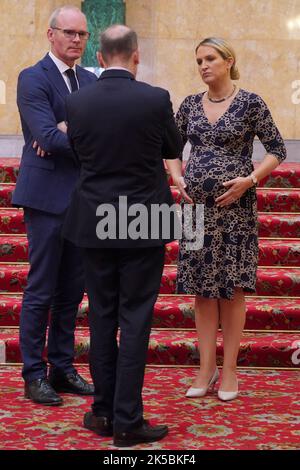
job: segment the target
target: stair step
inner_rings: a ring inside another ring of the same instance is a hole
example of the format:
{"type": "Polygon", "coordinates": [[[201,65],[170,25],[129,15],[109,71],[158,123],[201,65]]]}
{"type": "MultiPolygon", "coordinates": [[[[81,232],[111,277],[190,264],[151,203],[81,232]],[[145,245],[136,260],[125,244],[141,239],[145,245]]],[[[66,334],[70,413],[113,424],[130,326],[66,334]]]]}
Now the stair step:
{"type": "MultiPolygon", "coordinates": [[[[288,266],[300,266],[300,240],[289,239],[284,241],[278,240],[259,240],[259,264],[262,266],[283,265],[288,266]]],[[[28,242],[26,237],[15,235],[0,235],[0,258],[1,262],[28,262],[28,242]]],[[[165,264],[177,264],[178,248],[178,242],[174,241],[166,246],[165,264]]]]}
{"type": "Polygon", "coordinates": [[[0,234],[25,234],[26,231],[24,221],[24,216],[23,209],[11,208],[6,209],[0,208],[0,234]]]}
{"type": "MultiPolygon", "coordinates": [[[[256,330],[300,330],[300,298],[272,298],[246,297],[246,303],[247,311],[245,329],[256,330]]],[[[194,296],[166,295],[168,296],[161,295],[157,300],[154,310],[153,325],[156,328],[195,328],[194,313],[194,296]]],[[[21,294],[10,295],[4,294],[0,294],[0,326],[4,327],[19,326],[22,298],[21,294]]],[[[88,298],[85,296],[79,308],[77,319],[77,327],[88,327],[88,298]]]]}
{"type": "MultiPolygon", "coordinates": [[[[278,188],[300,188],[300,163],[292,162],[285,163],[280,164],[276,169],[272,171],[270,175],[262,179],[259,183],[259,187],[265,187],[269,188],[273,187],[278,188]]],[[[258,165],[257,163],[253,166],[257,167],[258,165]]]]}
{"type": "Polygon", "coordinates": [[[294,213],[289,214],[272,213],[259,213],[258,215],[259,237],[284,238],[300,238],[300,214],[294,213]]]}
{"type": "Polygon", "coordinates": [[[19,170],[20,163],[20,159],[18,158],[7,158],[4,157],[0,158],[0,183],[15,183],[16,181],[19,170]]]}
{"type": "MultiPolygon", "coordinates": [[[[300,268],[288,267],[290,268],[276,268],[264,267],[258,269],[257,274],[256,294],[260,296],[300,296],[300,268]]],[[[24,264],[0,263],[0,292],[22,292],[26,285],[28,270],[28,264],[24,264]]],[[[174,294],[176,281],[177,270],[176,266],[165,266],[162,278],[160,292],[162,294],[174,294]]]]}
{"type": "MultiPolygon", "coordinates": [[[[275,240],[263,239],[259,239],[259,266],[300,266],[300,239],[275,240]]],[[[178,241],[174,241],[166,246],[165,263],[170,265],[177,264],[177,260],[179,247],[178,241]]],[[[13,254],[6,254],[9,245],[6,244],[4,250],[2,261],[13,261],[13,254]]],[[[0,257],[1,255],[1,236],[0,238],[0,257]]]]}
{"type": "MultiPolygon", "coordinates": [[[[300,342],[298,333],[284,332],[244,332],[241,342],[240,350],[238,358],[238,366],[247,367],[279,367],[300,368],[300,342]]],[[[147,363],[153,365],[199,365],[199,356],[195,331],[168,330],[168,329],[161,330],[153,329],[151,334],[148,354],[147,363]]],[[[19,335],[17,329],[0,329],[0,343],[5,342],[6,356],[6,363],[21,363],[21,356],[19,342],[19,335]]],[[[89,349],[89,333],[88,329],[77,329],[75,336],[75,363],[88,363],[89,349]]],[[[217,364],[221,365],[223,354],[222,334],[218,332],[217,343],[217,364]]]]}
{"type": "MultiPolygon", "coordinates": [[[[280,268],[262,267],[257,270],[256,295],[263,296],[293,296],[300,297],[300,268],[280,268]]],[[[160,292],[162,294],[175,294],[177,270],[176,266],[165,266],[162,278],[160,292]]]]}
{"type": "MultiPolygon", "coordinates": [[[[257,205],[258,211],[269,212],[300,212],[300,189],[292,189],[272,188],[268,189],[262,188],[257,188],[257,205]]],[[[178,189],[172,186],[171,190],[173,198],[175,203],[180,203],[182,199],[181,195],[178,189]]],[[[1,193],[1,186],[0,188],[0,195],[1,193]]]]}
{"type": "MultiPolygon", "coordinates": [[[[296,189],[280,189],[272,188],[268,189],[258,188],[257,193],[258,210],[266,212],[300,212],[300,190],[296,189]]],[[[7,208],[11,206],[11,198],[15,185],[2,183],[0,186],[0,207],[4,207],[7,208]]],[[[180,203],[181,197],[180,193],[176,188],[172,187],[172,194],[176,203],[180,203]]]]}
{"type": "Polygon", "coordinates": [[[0,186],[0,207],[9,207],[11,206],[11,202],[12,194],[14,190],[15,186],[15,184],[7,183],[1,183],[0,186]]]}
{"type": "MultiPolygon", "coordinates": [[[[284,238],[300,238],[300,213],[264,213],[260,212],[258,215],[259,237],[284,238]]],[[[0,208],[0,234],[25,234],[25,226],[23,218],[24,216],[22,209],[12,208],[0,208]]]]}
{"type": "MultiPolygon", "coordinates": [[[[300,188],[300,163],[293,162],[285,163],[285,162],[272,171],[270,175],[266,177],[259,182],[259,187],[264,187],[287,188],[300,188]]],[[[173,182],[167,169],[168,183],[173,186],[173,182]]],[[[258,167],[258,163],[254,163],[254,167],[258,167]]]]}
{"type": "MultiPolygon", "coordinates": [[[[284,162],[274,170],[272,172],[269,176],[260,181],[260,186],[271,187],[280,187],[284,188],[291,187],[300,187],[300,163],[292,162],[284,162]]],[[[8,158],[2,157],[0,160],[0,182],[9,183],[15,183],[18,174],[20,163],[20,158],[8,158]]],[[[258,163],[254,162],[254,166],[257,167],[258,163]]]]}
{"type": "MultiPolygon", "coordinates": [[[[281,298],[263,297],[265,298],[251,296],[246,298],[246,318],[245,329],[250,330],[300,330],[300,298],[281,298]]],[[[194,313],[194,296],[166,295],[160,295],[155,305],[153,322],[153,326],[157,328],[195,328],[194,313]]]]}

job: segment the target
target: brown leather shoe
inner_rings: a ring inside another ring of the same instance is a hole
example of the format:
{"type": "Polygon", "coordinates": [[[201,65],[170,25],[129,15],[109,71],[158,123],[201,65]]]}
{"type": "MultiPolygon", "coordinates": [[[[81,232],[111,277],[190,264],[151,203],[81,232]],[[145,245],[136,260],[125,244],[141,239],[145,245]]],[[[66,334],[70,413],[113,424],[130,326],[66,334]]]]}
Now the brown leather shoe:
{"type": "Polygon", "coordinates": [[[112,420],[106,417],[99,417],[95,416],[92,412],[86,412],[84,416],[83,422],[83,426],[87,429],[88,429],[94,432],[98,435],[104,437],[108,437],[113,436],[113,429],[112,420]]]}
{"type": "Polygon", "coordinates": [[[127,447],[139,444],[140,443],[145,443],[154,442],[160,440],[165,437],[168,433],[168,426],[164,425],[151,426],[148,421],[144,420],[143,424],[140,426],[127,432],[114,433],[114,445],[117,447],[127,447]]]}

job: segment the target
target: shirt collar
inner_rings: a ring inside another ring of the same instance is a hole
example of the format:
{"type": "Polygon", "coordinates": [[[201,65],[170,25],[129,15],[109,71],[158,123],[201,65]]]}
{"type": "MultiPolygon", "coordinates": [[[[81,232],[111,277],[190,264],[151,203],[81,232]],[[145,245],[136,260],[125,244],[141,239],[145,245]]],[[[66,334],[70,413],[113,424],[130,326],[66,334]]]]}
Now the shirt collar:
{"type": "Polygon", "coordinates": [[[70,67],[61,60],[58,58],[50,51],[49,54],[50,57],[53,61],[59,70],[62,75],[67,70],[71,68],[74,70],[74,71],[76,75],[76,65],[75,63],[73,67],[70,67]]]}
{"type": "Polygon", "coordinates": [[[128,69],[120,66],[116,66],[114,67],[109,67],[105,69],[105,71],[112,70],[123,70],[128,72],[132,74],[132,72],[128,69]]]}

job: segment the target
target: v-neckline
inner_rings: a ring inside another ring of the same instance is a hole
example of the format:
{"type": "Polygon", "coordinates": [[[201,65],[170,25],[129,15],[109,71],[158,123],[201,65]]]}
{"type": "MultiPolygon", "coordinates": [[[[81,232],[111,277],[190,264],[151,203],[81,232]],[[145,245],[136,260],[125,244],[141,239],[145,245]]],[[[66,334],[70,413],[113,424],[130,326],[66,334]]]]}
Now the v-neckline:
{"type": "Polygon", "coordinates": [[[240,88],[227,108],[223,114],[213,123],[208,119],[204,109],[203,102],[204,92],[202,93],[201,104],[202,111],[205,118],[208,124],[212,127],[214,127],[229,111],[231,107],[240,93],[242,89],[240,88]]]}

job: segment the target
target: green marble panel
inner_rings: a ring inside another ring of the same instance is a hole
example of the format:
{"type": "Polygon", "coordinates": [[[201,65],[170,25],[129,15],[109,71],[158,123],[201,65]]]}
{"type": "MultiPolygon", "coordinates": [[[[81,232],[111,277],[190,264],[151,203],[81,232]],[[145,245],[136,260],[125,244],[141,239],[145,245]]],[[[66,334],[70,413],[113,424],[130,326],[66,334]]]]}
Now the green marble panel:
{"type": "Polygon", "coordinates": [[[99,46],[99,33],[112,24],[125,24],[125,4],[124,0],[84,0],[82,3],[82,10],[87,17],[88,25],[88,29],[91,33],[91,36],[89,40],[84,54],[82,58],[82,65],[86,67],[97,67],[98,63],[96,57],[96,52],[99,46]]]}

